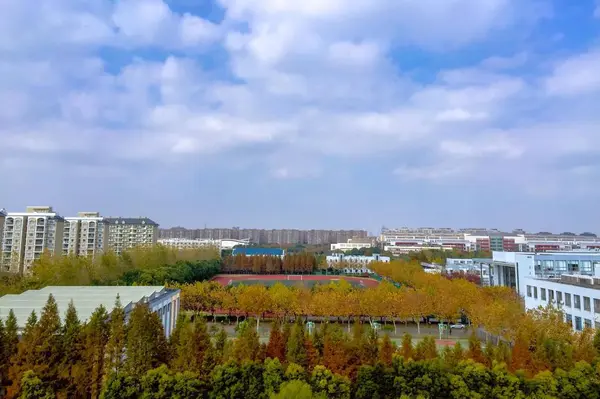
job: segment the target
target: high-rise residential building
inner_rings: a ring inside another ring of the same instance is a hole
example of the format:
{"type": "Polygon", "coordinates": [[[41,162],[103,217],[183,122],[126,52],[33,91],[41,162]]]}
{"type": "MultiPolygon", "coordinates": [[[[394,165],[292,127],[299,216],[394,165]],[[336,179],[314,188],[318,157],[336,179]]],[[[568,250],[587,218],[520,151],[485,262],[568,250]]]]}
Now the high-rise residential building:
{"type": "Polygon", "coordinates": [[[6,215],[6,213],[4,209],[0,209],[0,251],[2,250],[1,245],[3,237],[4,223],[6,215]]]}
{"type": "Polygon", "coordinates": [[[64,219],[60,216],[49,206],[40,206],[38,207],[27,207],[25,212],[10,212],[6,214],[2,239],[1,270],[6,272],[21,273],[27,273],[35,260],[40,258],[45,253],[52,255],[62,252],[63,232],[64,219]]]}
{"type": "Polygon", "coordinates": [[[108,239],[107,228],[107,224],[103,217],[97,212],[79,212],[77,217],[66,217],[64,225],[63,244],[62,250],[64,255],[91,256],[93,257],[104,252],[107,248],[108,239]]]}
{"type": "Polygon", "coordinates": [[[104,218],[108,231],[108,242],[107,240],[108,249],[120,254],[125,250],[139,246],[147,246],[156,244],[158,237],[158,224],[150,219],[145,217],[135,218],[120,218],[104,218]]]}

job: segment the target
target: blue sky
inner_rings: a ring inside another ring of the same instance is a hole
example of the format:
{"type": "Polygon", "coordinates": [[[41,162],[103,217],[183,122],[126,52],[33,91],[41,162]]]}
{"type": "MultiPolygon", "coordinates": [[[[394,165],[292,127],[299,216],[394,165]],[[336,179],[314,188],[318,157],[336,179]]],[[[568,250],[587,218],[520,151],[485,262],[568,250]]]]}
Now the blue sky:
{"type": "Polygon", "coordinates": [[[382,226],[482,226],[506,229],[599,231],[600,169],[600,4],[593,0],[305,0],[298,2],[282,0],[4,0],[0,5],[0,171],[0,207],[18,211],[28,205],[52,204],[63,215],[96,209],[105,215],[150,216],[164,226],[234,226],[276,228],[364,228],[374,232],[382,226]]]}

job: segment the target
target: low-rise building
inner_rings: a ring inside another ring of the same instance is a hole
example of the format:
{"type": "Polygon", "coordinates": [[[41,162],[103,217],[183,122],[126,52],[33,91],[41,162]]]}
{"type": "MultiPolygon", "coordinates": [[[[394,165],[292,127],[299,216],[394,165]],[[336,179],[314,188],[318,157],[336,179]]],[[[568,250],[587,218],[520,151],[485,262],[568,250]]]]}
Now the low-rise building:
{"type": "Polygon", "coordinates": [[[364,248],[373,248],[373,241],[366,239],[350,239],[346,242],[338,243],[331,243],[331,251],[350,251],[356,249],[358,250],[364,248]]]}
{"type": "Polygon", "coordinates": [[[251,257],[252,256],[277,256],[281,258],[285,257],[285,250],[280,248],[268,248],[246,247],[237,247],[232,250],[232,255],[235,256],[239,254],[251,257]]]}
{"type": "Polygon", "coordinates": [[[462,272],[462,273],[478,275],[481,280],[481,285],[486,286],[490,285],[490,265],[484,262],[492,260],[490,259],[458,259],[448,258],[444,267],[444,271],[447,273],[462,272]]]}
{"type": "Polygon", "coordinates": [[[370,256],[353,255],[337,254],[333,254],[326,257],[327,267],[335,269],[341,269],[346,273],[367,273],[371,272],[369,265],[374,262],[379,262],[390,263],[390,257],[377,254],[370,256]]]}
{"type": "Polygon", "coordinates": [[[172,238],[167,239],[160,239],[156,242],[161,245],[172,248],[185,249],[190,249],[208,247],[214,247],[223,250],[230,250],[237,246],[249,246],[249,239],[242,240],[232,239],[219,239],[215,240],[211,239],[192,239],[172,238]]]}
{"type": "Polygon", "coordinates": [[[6,295],[0,298],[0,319],[6,320],[11,309],[16,317],[19,330],[22,331],[32,311],[36,313],[39,317],[50,295],[56,300],[60,315],[63,319],[68,306],[72,300],[81,322],[86,322],[99,306],[103,306],[109,312],[113,310],[118,296],[123,307],[127,318],[135,306],[139,303],[144,303],[148,305],[151,311],[157,313],[161,320],[166,335],[169,336],[175,327],[180,307],[180,290],[167,288],[160,286],[48,286],[38,290],[30,290],[18,295],[6,295]]]}

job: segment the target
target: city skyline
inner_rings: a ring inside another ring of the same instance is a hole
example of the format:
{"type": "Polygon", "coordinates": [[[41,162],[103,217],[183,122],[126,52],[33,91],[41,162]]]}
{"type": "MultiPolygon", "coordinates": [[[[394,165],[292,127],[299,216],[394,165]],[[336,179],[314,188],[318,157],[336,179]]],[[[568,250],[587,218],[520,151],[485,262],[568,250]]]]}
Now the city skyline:
{"type": "Polygon", "coordinates": [[[597,0],[562,1],[558,0],[353,1],[209,0],[201,2],[185,0],[44,0],[53,13],[42,12],[37,0],[6,0],[0,7],[2,34],[0,76],[0,168],[3,172],[0,199],[7,209],[20,209],[32,201],[53,205],[66,214],[97,208],[107,215],[155,216],[163,226],[250,226],[312,228],[363,228],[375,233],[382,225],[489,225],[505,231],[515,225],[531,231],[600,231],[599,199],[600,153],[597,147],[599,126],[600,77],[592,71],[600,69],[600,13],[597,0]]]}

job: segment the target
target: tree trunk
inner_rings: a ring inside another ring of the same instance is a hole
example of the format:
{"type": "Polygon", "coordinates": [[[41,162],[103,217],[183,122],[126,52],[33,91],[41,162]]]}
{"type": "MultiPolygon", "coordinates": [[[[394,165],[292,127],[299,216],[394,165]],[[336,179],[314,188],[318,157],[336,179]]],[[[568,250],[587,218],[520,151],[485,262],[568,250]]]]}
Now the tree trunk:
{"type": "Polygon", "coordinates": [[[417,331],[420,336],[420,320],[417,320],[417,331]]]}
{"type": "Polygon", "coordinates": [[[394,327],[394,334],[397,335],[397,329],[396,322],[395,318],[392,318],[393,323],[394,327]]]}
{"type": "Polygon", "coordinates": [[[259,332],[259,327],[260,319],[260,315],[257,315],[257,325],[256,327],[257,331],[257,335],[259,332]]]}

